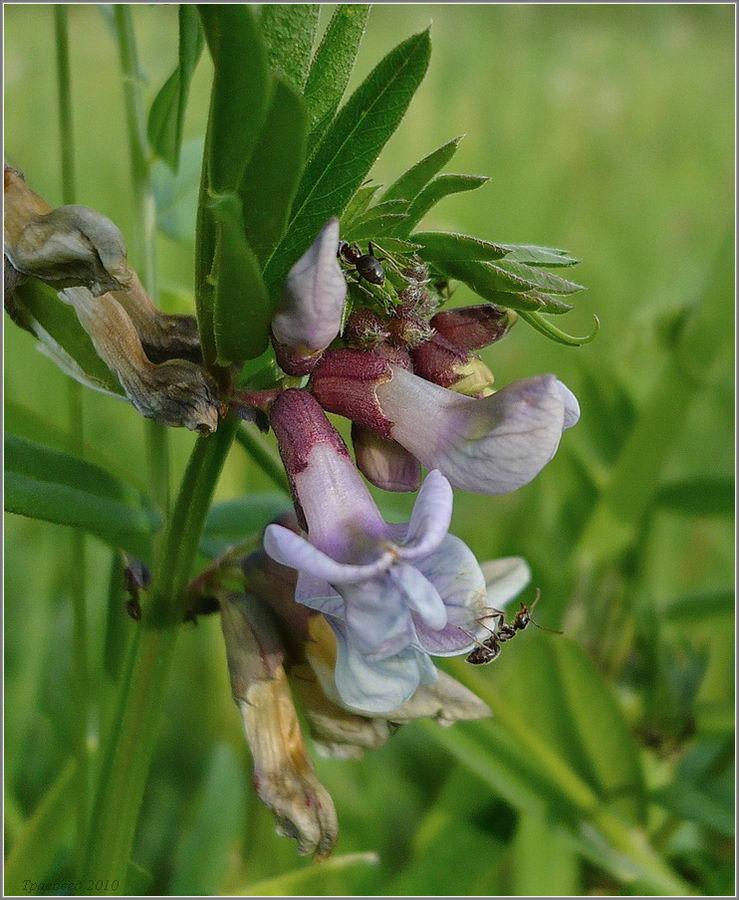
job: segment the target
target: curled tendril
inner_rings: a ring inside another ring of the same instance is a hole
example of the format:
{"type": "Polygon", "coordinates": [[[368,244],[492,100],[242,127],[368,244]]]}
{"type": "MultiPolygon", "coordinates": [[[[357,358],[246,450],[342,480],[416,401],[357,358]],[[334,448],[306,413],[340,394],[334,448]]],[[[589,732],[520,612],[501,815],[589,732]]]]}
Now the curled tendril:
{"type": "Polygon", "coordinates": [[[593,315],[595,324],[593,330],[589,335],[582,337],[573,336],[563,331],[552,324],[539,313],[519,310],[517,315],[538,331],[555,342],[569,346],[581,346],[591,342],[596,336],[600,329],[600,321],[597,315],[593,315]]]}

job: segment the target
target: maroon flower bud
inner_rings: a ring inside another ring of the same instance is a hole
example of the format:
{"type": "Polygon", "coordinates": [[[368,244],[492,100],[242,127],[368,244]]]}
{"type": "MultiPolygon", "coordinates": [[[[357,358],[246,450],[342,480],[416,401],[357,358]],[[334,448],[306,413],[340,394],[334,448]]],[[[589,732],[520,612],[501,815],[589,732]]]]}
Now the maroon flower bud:
{"type": "Polygon", "coordinates": [[[396,492],[414,492],[419,489],[421,481],[421,473],[419,461],[396,442],[382,437],[372,430],[353,423],[351,433],[357,467],[373,485],[384,490],[396,492]]]}
{"type": "Polygon", "coordinates": [[[412,349],[433,336],[434,330],[427,320],[415,313],[405,313],[400,311],[398,315],[389,320],[388,327],[390,334],[390,341],[395,345],[412,349]]]}
{"type": "Polygon", "coordinates": [[[400,347],[396,347],[386,342],[383,342],[374,347],[371,352],[380,357],[396,365],[409,371],[413,371],[413,365],[410,353],[405,349],[400,347]]]}
{"type": "Polygon", "coordinates": [[[373,311],[365,307],[354,309],[346,324],[343,335],[344,339],[348,346],[362,350],[368,350],[373,348],[379,343],[386,340],[389,336],[385,322],[373,311]]]}
{"type": "Polygon", "coordinates": [[[327,410],[344,416],[373,429],[385,437],[391,437],[392,422],[384,416],[377,400],[376,386],[392,379],[392,365],[375,354],[347,349],[327,351],[313,371],[309,387],[317,401],[327,410]]]}
{"type": "Polygon", "coordinates": [[[468,396],[475,396],[489,389],[493,382],[493,375],[484,363],[475,355],[459,349],[439,334],[411,351],[415,373],[425,379],[468,396]]]}
{"type": "Polygon", "coordinates": [[[471,350],[483,348],[504,337],[517,319],[516,313],[490,304],[483,304],[439,312],[431,319],[430,324],[440,336],[461,350],[471,350]]]}

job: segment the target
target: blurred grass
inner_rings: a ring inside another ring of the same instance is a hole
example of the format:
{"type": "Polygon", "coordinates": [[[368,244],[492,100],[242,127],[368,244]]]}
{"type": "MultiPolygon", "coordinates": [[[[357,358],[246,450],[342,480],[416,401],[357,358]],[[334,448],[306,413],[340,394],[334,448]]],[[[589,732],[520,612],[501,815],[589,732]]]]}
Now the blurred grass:
{"type": "MultiPolygon", "coordinates": [[[[574,277],[590,288],[561,324],[574,333],[586,332],[595,311],[604,325],[596,342],[574,351],[551,344],[522,324],[485,356],[501,385],[525,375],[554,370],[581,397],[582,423],[566,435],[561,452],[535,483],[505,498],[457,495],[454,528],[481,559],[510,554],[527,556],[544,595],[538,612],[544,624],[563,628],[595,658],[637,737],[649,792],[666,786],[688,763],[690,787],[731,807],[730,761],[734,640],[724,613],[688,620],[664,617],[674,599],[724,591],[733,583],[733,535],[730,517],[651,506],[633,522],[634,536],[607,565],[582,562],[573,553],[634,423],[675,359],[675,317],[704,295],[717,314],[731,283],[733,165],[733,8],[718,5],[432,6],[376,6],[353,79],[355,85],[392,46],[433,19],[432,67],[407,116],[373,171],[385,184],[441,142],[466,131],[451,170],[492,175],[493,181],[476,195],[447,198],[426,223],[494,240],[562,246],[583,260],[574,277]],[[703,656],[705,672],[690,703],[691,653],[703,656]]],[[[308,884],[314,893],[620,893],[624,886],[562,845],[560,825],[517,811],[506,792],[468,771],[421,726],[411,725],[362,762],[318,761],[319,774],[334,796],[343,829],[339,853],[379,852],[379,866],[347,866],[308,884]]],[[[164,729],[147,793],[135,858],[152,876],[146,890],[227,893],[305,868],[248,788],[248,757],[230,696],[218,621],[205,621],[180,635],[176,674],[167,697],[164,729]],[[194,869],[198,830],[220,837],[205,869],[194,869]],[[238,798],[221,817],[212,794],[238,798]]],[[[9,847],[64,767],[73,746],[71,681],[71,598],[64,578],[68,543],[61,528],[6,516],[6,737],[14,748],[6,769],[9,847]]],[[[133,219],[121,85],[112,33],[94,6],[69,6],[70,46],[77,135],[78,201],[107,213],[130,236],[133,219]]],[[[15,4],[6,8],[6,156],[52,204],[61,203],[51,7],[15,4]]],[[[659,482],[730,475],[734,450],[730,312],[720,312],[699,336],[720,364],[693,374],[659,465],[659,482]]],[[[689,820],[690,804],[674,805],[650,807],[647,827],[655,845],[699,893],[730,893],[733,868],[728,837],[719,825],[689,820]]],[[[59,428],[66,428],[66,381],[24,331],[6,328],[6,396],[59,428]]],[[[86,441],[136,480],[144,467],[143,422],[128,405],[100,395],[87,403],[86,441]]],[[[154,4],[133,9],[149,104],[176,60],[176,8],[154,4]]],[[[192,311],[192,244],[158,237],[161,304],[172,311],[192,311]]],[[[93,671],[101,671],[110,553],[89,538],[88,597],[93,671]]],[[[219,484],[218,499],[272,487],[235,447],[219,484]]],[[[542,675],[513,649],[481,676],[492,692],[542,675]]],[[[203,136],[211,65],[205,57],[196,70],[185,126],[185,140],[203,136]]],[[[665,431],[668,403],[641,421],[646,453],[665,431]]],[[[72,847],[70,827],[55,830],[51,871],[64,871],[72,847]]],[[[193,437],[172,429],[173,475],[179,478],[193,437]]],[[[484,727],[470,724],[450,730],[484,743],[484,727]]],[[[521,711],[529,727],[537,730],[535,695],[521,711]]],[[[558,638],[537,632],[518,639],[546,644],[558,638]]],[[[462,287],[454,301],[474,302],[462,287]]],[[[120,630],[136,627],[121,613],[120,630]]]]}

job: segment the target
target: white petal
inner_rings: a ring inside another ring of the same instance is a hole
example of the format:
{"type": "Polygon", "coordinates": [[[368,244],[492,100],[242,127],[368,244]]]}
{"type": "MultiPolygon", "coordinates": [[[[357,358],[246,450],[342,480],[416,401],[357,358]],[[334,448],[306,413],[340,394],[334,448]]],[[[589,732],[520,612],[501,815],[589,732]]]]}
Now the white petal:
{"type": "Polygon", "coordinates": [[[416,641],[416,634],[411,616],[406,604],[406,595],[388,572],[359,584],[344,585],[340,588],[346,611],[345,619],[350,639],[361,654],[378,659],[395,655],[416,641]]]}
{"type": "Polygon", "coordinates": [[[417,618],[429,628],[434,629],[443,628],[447,622],[447,609],[435,585],[430,582],[416,567],[406,564],[395,564],[388,573],[402,594],[406,606],[417,614],[417,618]]]}
{"type": "Polygon", "coordinates": [[[299,572],[295,590],[295,601],[310,608],[315,609],[325,614],[344,618],[345,614],[343,598],[325,581],[305,572],[299,572]]]}

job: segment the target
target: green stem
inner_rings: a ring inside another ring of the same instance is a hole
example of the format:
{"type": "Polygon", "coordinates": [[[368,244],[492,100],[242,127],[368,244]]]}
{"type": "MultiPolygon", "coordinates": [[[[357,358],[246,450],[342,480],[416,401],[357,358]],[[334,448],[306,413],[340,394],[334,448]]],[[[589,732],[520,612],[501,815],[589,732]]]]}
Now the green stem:
{"type": "Polygon", "coordinates": [[[245,426],[241,426],[236,433],[236,440],[244,449],[257,465],[273,482],[281,490],[290,495],[290,487],[283,466],[273,456],[256,435],[245,426]]]}
{"type": "Polygon", "coordinates": [[[121,4],[114,7],[114,16],[123,80],[125,108],[129,142],[137,231],[137,245],[135,257],[139,275],[144,286],[153,298],[156,294],[155,237],[156,221],[154,201],[150,186],[150,175],[147,148],[146,121],[139,66],[130,5],[121,4]]]}
{"type": "MultiPolygon", "coordinates": [[[[114,16],[124,88],[124,101],[129,144],[137,240],[135,258],[141,282],[152,297],[156,298],[156,213],[150,178],[145,110],[133,21],[130,5],[115,5],[114,16]]],[[[148,478],[152,498],[166,516],[169,507],[169,468],[168,435],[165,427],[148,420],[145,424],[146,435],[148,478]]]]}
{"type": "Polygon", "coordinates": [[[100,878],[118,879],[123,893],[126,870],[131,854],[137,821],[157,734],[160,715],[178,629],[186,606],[186,586],[216,482],[236,430],[238,422],[227,418],[214,436],[199,438],[192,452],[164,538],[149,602],[145,608],[129,657],[103,759],[100,782],[94,807],[84,868],[87,873],[107,873],[100,878]]]}
{"type": "MultiPolygon", "coordinates": [[[[77,862],[81,863],[87,826],[89,765],[87,740],[90,705],[88,667],[87,607],[85,590],[86,570],[86,552],[84,532],[75,528],[71,534],[69,585],[72,598],[73,614],[72,667],[75,701],[75,740],[76,770],[77,862]]],[[[66,206],[75,202],[76,188],[68,28],[66,6],[56,5],[54,9],[54,20],[61,160],[62,201],[66,206]]],[[[71,378],[67,386],[71,449],[79,456],[84,456],[84,416],[82,386],[71,378]]]]}

